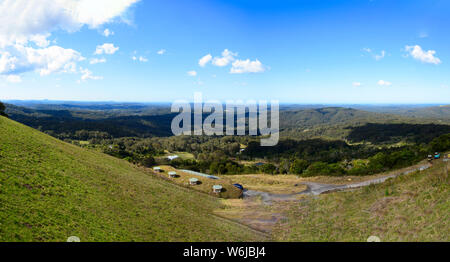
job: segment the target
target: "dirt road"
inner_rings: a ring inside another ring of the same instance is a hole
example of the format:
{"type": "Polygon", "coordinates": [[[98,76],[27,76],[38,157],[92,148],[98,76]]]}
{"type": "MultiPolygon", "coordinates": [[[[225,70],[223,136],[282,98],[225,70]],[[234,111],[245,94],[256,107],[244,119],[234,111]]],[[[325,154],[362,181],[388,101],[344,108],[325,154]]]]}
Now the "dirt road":
{"type": "Polygon", "coordinates": [[[302,184],[306,185],[307,189],[303,191],[297,193],[289,194],[276,194],[259,191],[251,190],[246,190],[243,194],[244,198],[260,197],[264,204],[270,204],[274,201],[288,201],[299,200],[298,195],[306,194],[311,195],[319,195],[328,192],[339,191],[357,188],[385,182],[387,179],[411,173],[420,170],[424,170],[430,167],[431,165],[427,163],[427,164],[418,165],[414,167],[404,171],[400,172],[393,172],[392,174],[368,180],[361,182],[344,184],[340,185],[319,183],[315,182],[302,182],[302,184]]]}

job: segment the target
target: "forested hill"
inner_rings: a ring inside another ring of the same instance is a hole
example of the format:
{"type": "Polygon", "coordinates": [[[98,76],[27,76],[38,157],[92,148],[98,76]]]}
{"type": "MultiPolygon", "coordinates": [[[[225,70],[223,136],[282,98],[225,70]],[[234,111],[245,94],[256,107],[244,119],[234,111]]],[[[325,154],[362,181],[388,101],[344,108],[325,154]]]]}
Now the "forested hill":
{"type": "Polygon", "coordinates": [[[403,116],[414,118],[421,118],[432,119],[436,120],[440,122],[450,123],[450,105],[421,105],[397,106],[393,105],[389,106],[360,106],[356,105],[355,108],[360,110],[364,110],[372,112],[393,114],[403,116]]]}
{"type": "Polygon", "coordinates": [[[280,112],[280,124],[281,136],[296,139],[307,139],[319,137],[337,139],[346,139],[353,128],[366,125],[370,123],[381,124],[398,124],[402,123],[411,124],[431,124],[437,121],[430,119],[409,117],[392,114],[372,112],[350,108],[333,107],[298,110],[292,109],[280,112]]]}
{"type": "MultiPolygon", "coordinates": [[[[171,127],[171,121],[176,114],[171,112],[167,105],[158,104],[154,105],[116,104],[110,106],[100,105],[33,105],[33,108],[29,108],[7,104],[6,112],[12,119],[60,138],[78,139],[83,140],[93,136],[106,138],[135,137],[172,136],[171,127]]],[[[307,139],[319,137],[338,139],[345,139],[350,133],[351,128],[364,125],[368,123],[389,124],[405,123],[412,124],[429,124],[437,121],[430,119],[415,118],[389,114],[379,113],[340,107],[309,108],[289,106],[280,111],[280,128],[282,137],[296,139],[307,139]]]]}

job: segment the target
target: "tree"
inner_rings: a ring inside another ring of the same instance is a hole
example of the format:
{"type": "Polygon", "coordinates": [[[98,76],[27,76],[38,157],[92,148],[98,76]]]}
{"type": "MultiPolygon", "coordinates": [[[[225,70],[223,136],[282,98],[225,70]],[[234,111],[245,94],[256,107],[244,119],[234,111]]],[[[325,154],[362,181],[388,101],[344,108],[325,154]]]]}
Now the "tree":
{"type": "Polygon", "coordinates": [[[284,174],[285,174],[289,173],[290,169],[290,164],[289,160],[285,159],[282,159],[279,165],[279,173],[284,174]]]}
{"type": "Polygon", "coordinates": [[[3,116],[8,117],[8,116],[5,112],[6,107],[5,106],[1,101],[0,104],[0,115],[3,116]]]}
{"type": "Polygon", "coordinates": [[[302,174],[304,170],[308,167],[308,163],[306,160],[300,159],[295,159],[291,165],[290,168],[290,173],[295,174],[302,174]]]}
{"type": "Polygon", "coordinates": [[[151,156],[147,156],[142,159],[141,164],[146,167],[151,167],[155,165],[156,163],[155,159],[151,156]]]}

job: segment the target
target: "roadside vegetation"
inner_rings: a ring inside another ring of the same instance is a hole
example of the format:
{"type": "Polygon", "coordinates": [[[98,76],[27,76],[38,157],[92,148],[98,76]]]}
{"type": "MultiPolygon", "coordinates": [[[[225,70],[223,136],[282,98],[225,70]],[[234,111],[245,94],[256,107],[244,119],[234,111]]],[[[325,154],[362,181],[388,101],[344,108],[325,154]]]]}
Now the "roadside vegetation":
{"type": "Polygon", "coordinates": [[[306,201],[291,203],[286,210],[287,217],[283,223],[279,223],[273,233],[275,239],[283,241],[366,241],[369,236],[374,235],[379,237],[383,241],[450,241],[450,186],[450,182],[448,174],[449,162],[436,161],[431,168],[421,172],[416,172],[390,179],[384,183],[361,188],[353,191],[329,193],[315,198],[310,198],[306,201]]]}

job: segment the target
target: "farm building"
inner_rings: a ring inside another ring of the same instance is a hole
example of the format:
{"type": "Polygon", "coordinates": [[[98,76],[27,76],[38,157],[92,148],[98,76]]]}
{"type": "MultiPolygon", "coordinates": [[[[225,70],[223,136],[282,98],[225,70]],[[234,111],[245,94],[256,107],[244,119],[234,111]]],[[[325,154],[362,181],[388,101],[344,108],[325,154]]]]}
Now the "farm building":
{"type": "Polygon", "coordinates": [[[214,185],[213,188],[213,192],[216,193],[220,193],[222,190],[222,186],[220,185],[214,185]]]}
{"type": "Polygon", "coordinates": [[[162,169],[159,167],[153,167],[153,170],[156,172],[162,172],[162,169]]]}
{"type": "Polygon", "coordinates": [[[170,178],[173,178],[177,177],[177,173],[174,171],[169,171],[168,174],[170,178]]]}
{"type": "Polygon", "coordinates": [[[192,185],[197,185],[199,181],[197,178],[190,178],[189,180],[189,184],[192,185]]]}
{"type": "Polygon", "coordinates": [[[170,155],[172,156],[167,156],[167,160],[168,159],[171,161],[180,157],[177,155],[170,155]]]}

